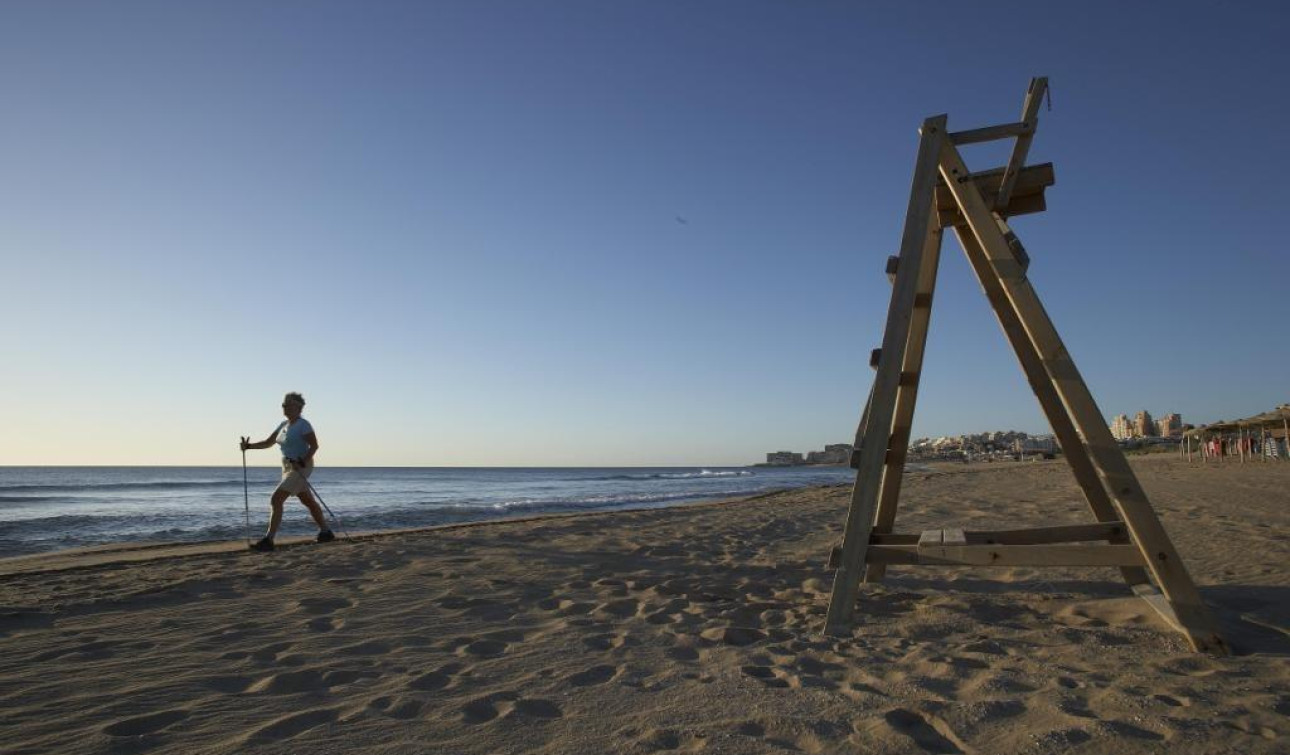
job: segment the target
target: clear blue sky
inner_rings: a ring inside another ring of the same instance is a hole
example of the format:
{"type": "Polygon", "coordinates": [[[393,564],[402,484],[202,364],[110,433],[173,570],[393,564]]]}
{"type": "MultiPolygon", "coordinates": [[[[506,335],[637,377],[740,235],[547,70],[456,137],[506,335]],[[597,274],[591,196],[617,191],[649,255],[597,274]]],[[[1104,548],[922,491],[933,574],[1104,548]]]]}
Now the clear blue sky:
{"type": "MultiPolygon", "coordinates": [[[[1031,161],[1057,164],[1048,212],[1015,221],[1032,257],[1031,278],[1106,414],[1179,411],[1191,423],[1250,415],[1290,399],[1285,214],[1290,206],[1288,6],[1280,3],[868,4],[834,2],[65,2],[43,0],[0,7],[0,350],[0,464],[238,464],[237,436],[271,431],[284,390],[303,391],[328,464],[459,465],[744,464],[777,449],[807,450],[850,440],[871,380],[867,353],[880,343],[889,294],[883,261],[898,246],[921,119],[945,111],[954,130],[1016,120],[1029,77],[1050,76],[1053,111],[1044,110],[1031,161]]],[[[1049,430],[955,242],[947,238],[915,435],[998,429],[1049,430]]],[[[964,152],[975,170],[1003,162],[997,148],[964,152]]]]}

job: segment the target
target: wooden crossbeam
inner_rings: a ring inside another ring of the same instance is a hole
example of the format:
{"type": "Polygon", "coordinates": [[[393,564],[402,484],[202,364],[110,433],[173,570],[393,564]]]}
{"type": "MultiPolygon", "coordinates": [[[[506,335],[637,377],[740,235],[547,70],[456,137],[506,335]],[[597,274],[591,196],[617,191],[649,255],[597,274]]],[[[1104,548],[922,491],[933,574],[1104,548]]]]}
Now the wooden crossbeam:
{"type": "Polygon", "coordinates": [[[1020,136],[1032,132],[1035,124],[1024,121],[1006,124],[949,133],[949,139],[953,144],[960,145],[984,142],[1020,136]]]}
{"type": "Polygon", "coordinates": [[[866,559],[869,564],[938,566],[1053,567],[1141,566],[1143,562],[1142,554],[1135,545],[965,545],[933,544],[920,541],[917,545],[871,545],[866,551],[866,559]]]}
{"type": "MultiPolygon", "coordinates": [[[[964,535],[964,545],[1042,545],[1096,541],[1109,541],[1114,544],[1123,544],[1127,542],[1126,536],[1127,530],[1121,521],[1104,522],[1019,529],[971,531],[958,530],[964,535]]],[[[873,531],[870,537],[870,545],[892,545],[905,546],[918,545],[925,533],[917,534],[873,531]]],[[[841,551],[840,547],[833,547],[828,560],[828,568],[836,568],[841,551]]],[[[1135,567],[1144,574],[1141,567],[1135,567]]],[[[945,530],[933,530],[940,533],[945,530]]]]}

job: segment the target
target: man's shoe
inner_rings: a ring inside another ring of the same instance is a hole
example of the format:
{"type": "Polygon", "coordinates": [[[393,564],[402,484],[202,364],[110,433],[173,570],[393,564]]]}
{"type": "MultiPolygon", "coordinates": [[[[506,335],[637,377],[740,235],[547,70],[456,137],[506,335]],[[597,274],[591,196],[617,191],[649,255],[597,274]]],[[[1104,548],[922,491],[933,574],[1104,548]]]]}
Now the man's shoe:
{"type": "Polygon", "coordinates": [[[259,552],[272,552],[275,547],[273,539],[265,537],[253,545],[249,546],[251,550],[259,552]]]}
{"type": "Polygon", "coordinates": [[[336,540],[335,534],[329,529],[324,529],[319,532],[317,536],[317,542],[322,543],[330,542],[336,540]]]}

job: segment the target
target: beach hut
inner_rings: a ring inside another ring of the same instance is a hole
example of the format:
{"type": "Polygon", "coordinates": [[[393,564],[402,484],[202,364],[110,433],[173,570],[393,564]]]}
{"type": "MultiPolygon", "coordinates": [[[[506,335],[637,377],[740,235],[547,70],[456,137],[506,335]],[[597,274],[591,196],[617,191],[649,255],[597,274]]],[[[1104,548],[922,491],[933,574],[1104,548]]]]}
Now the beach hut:
{"type": "Polygon", "coordinates": [[[1220,463],[1229,458],[1238,459],[1240,464],[1257,458],[1262,461],[1285,460],[1290,457],[1287,441],[1290,437],[1290,404],[1282,404],[1273,410],[1242,419],[1218,422],[1189,429],[1184,432],[1183,441],[1184,450],[1189,461],[1193,459],[1193,451],[1204,464],[1212,461],[1220,463]]]}

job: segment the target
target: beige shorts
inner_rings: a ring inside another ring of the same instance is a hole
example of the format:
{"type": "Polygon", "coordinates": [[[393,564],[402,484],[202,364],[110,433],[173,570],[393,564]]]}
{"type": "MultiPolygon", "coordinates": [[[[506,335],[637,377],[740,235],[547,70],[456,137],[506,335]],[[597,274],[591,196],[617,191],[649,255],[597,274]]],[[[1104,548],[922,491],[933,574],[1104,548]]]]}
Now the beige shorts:
{"type": "Polygon", "coordinates": [[[294,495],[298,495],[308,490],[307,480],[312,473],[314,466],[313,459],[308,460],[303,469],[297,469],[288,461],[284,459],[282,463],[282,478],[276,489],[294,495]]]}

